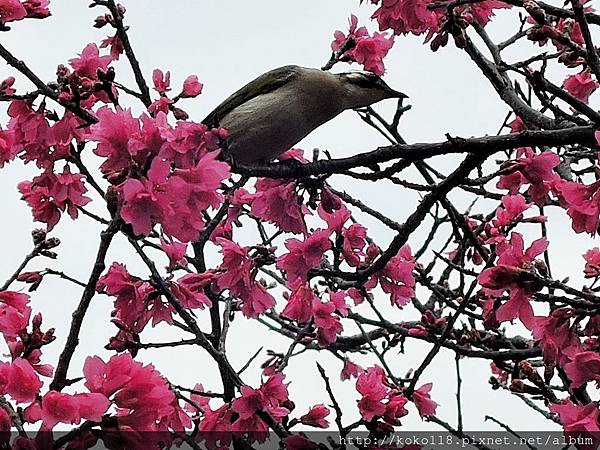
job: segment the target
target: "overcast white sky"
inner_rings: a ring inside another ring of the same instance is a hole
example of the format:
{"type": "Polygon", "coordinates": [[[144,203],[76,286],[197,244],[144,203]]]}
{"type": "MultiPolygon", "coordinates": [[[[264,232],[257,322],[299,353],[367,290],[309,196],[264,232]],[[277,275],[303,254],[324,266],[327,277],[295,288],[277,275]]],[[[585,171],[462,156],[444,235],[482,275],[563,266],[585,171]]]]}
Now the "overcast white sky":
{"type": "MultiPolygon", "coordinates": [[[[319,68],[329,57],[329,47],[334,29],[346,30],[349,13],[356,13],[365,25],[373,10],[367,2],[361,8],[358,1],[339,0],[294,2],[277,0],[246,1],[135,0],[125,1],[131,40],[148,80],[154,67],[172,71],[172,86],[179,86],[188,74],[197,74],[206,87],[201,97],[181,104],[198,122],[222,99],[260,73],[289,63],[319,68]]],[[[402,134],[408,142],[439,141],[448,133],[461,136],[495,134],[507,111],[484,78],[465,55],[450,46],[434,54],[415,37],[399,37],[386,62],[388,84],[408,94],[413,108],[402,121],[402,134]]],[[[89,41],[99,43],[107,31],[91,28],[92,20],[102,9],[89,9],[85,1],[53,0],[51,19],[15,23],[12,32],[2,34],[3,43],[45,80],[53,80],[56,66],[77,55],[89,41]]],[[[464,416],[466,429],[498,429],[482,419],[488,413],[518,429],[551,428],[551,424],[504,392],[491,391],[487,382],[490,372],[486,362],[464,361],[464,416]]],[[[0,236],[4,238],[0,280],[6,279],[30,248],[31,217],[28,207],[17,198],[16,183],[35,175],[36,168],[16,162],[1,171],[2,213],[0,236]]],[[[38,261],[30,267],[54,267],[86,280],[98,245],[99,226],[84,217],[75,224],[65,217],[53,233],[63,239],[58,262],[38,261]]],[[[313,148],[329,149],[334,156],[348,156],[387,143],[374,132],[363,125],[353,112],[348,112],[313,133],[300,145],[310,153],[313,148]]],[[[180,348],[140,353],[140,359],[155,362],[158,369],[175,383],[192,386],[196,381],[219,391],[218,372],[202,351],[180,348]]],[[[49,278],[33,296],[34,310],[43,311],[45,326],[56,327],[58,340],[45,350],[46,361],[54,364],[63,344],[71,313],[79,299],[80,289],[49,278]]],[[[340,178],[333,181],[334,187],[347,189],[373,207],[400,221],[413,210],[418,199],[387,184],[375,185],[340,178]]],[[[583,266],[582,254],[593,245],[593,240],[563,232],[570,227],[562,214],[556,214],[550,222],[551,253],[556,257],[555,277],[578,276],[583,266]]],[[[70,376],[78,376],[85,354],[108,355],[102,348],[116,329],[108,324],[112,303],[107,297],[97,296],[83,325],[81,344],[71,366],[70,376]]],[[[299,414],[309,406],[327,399],[314,364],[314,354],[305,354],[292,361],[287,371],[292,399],[297,402],[299,414]]],[[[440,405],[439,417],[455,425],[455,384],[453,354],[444,351],[422,376],[422,382],[434,381],[432,396],[440,405]]],[[[262,345],[282,352],[288,344],[255,324],[235,320],[230,340],[230,355],[236,368],[262,345]]],[[[429,347],[408,342],[407,353],[389,359],[400,376],[419,364],[429,347]]],[[[144,277],[148,272],[132,254],[127,242],[120,238],[110,251],[107,262],[126,262],[131,272],[144,277]]],[[[349,413],[345,417],[349,421],[356,417],[354,382],[347,382],[334,387],[349,413]]],[[[503,13],[492,33],[504,37],[516,21],[513,13],[503,13]]],[[[177,339],[177,333],[161,327],[143,335],[144,341],[177,339]]],[[[421,421],[413,409],[404,422],[412,430],[437,429],[421,421]]],[[[335,380],[341,365],[328,355],[319,355],[335,380]]],[[[118,81],[132,85],[129,69],[123,62],[116,65],[118,81]]],[[[412,320],[414,314],[389,308],[390,321],[412,320]]],[[[391,235],[380,227],[373,227],[372,234],[383,246],[391,235]]],[[[244,376],[249,384],[258,384],[258,363],[244,376]]],[[[410,241],[415,248],[428,230],[424,226],[410,241]]],[[[0,66],[0,80],[14,73],[5,65],[0,66]]],[[[378,107],[383,113],[393,111],[393,102],[378,107]]],[[[454,164],[452,160],[437,164],[443,170],[454,164]]],[[[463,208],[468,202],[459,195],[454,197],[463,208]]],[[[20,79],[19,88],[30,87],[20,79]]]]}

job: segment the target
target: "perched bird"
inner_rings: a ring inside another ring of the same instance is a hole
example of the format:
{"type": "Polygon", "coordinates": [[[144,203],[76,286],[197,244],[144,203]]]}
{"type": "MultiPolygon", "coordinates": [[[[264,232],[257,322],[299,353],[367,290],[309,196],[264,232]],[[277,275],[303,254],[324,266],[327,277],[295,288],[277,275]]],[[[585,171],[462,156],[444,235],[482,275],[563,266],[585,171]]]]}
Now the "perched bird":
{"type": "Polygon", "coordinates": [[[260,76],[230,96],[204,119],[203,124],[213,127],[219,126],[228,130],[230,134],[227,145],[227,153],[236,163],[247,164],[269,161],[291,148],[315,129],[333,118],[345,110],[367,106],[387,98],[406,98],[405,94],[392,89],[378,76],[372,73],[358,71],[335,74],[317,69],[291,65],[275,69],[260,76]]]}

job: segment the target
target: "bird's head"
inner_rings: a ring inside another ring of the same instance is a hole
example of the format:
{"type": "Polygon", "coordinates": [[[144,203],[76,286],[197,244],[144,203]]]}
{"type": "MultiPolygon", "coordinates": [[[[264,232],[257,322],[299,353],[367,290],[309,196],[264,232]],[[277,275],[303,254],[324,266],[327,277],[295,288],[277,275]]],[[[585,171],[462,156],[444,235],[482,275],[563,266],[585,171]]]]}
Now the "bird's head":
{"type": "Polygon", "coordinates": [[[355,71],[335,74],[343,84],[347,103],[347,108],[353,108],[364,107],[385,99],[392,98],[408,98],[404,93],[394,90],[377,75],[373,73],[364,71],[355,71]]]}

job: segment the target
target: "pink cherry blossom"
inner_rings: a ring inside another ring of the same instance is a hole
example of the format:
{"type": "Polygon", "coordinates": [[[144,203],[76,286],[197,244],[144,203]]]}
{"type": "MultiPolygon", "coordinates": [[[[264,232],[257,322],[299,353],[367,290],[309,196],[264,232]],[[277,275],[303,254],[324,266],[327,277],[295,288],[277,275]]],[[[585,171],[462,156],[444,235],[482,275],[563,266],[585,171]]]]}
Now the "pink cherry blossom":
{"type": "Polygon", "coordinates": [[[210,272],[205,272],[203,273],[193,273],[185,275],[174,282],[171,283],[171,288],[176,297],[178,297],[182,305],[187,308],[192,309],[210,307],[212,306],[212,302],[205,292],[205,288],[214,280],[214,275],[210,272]]]}
{"type": "Polygon", "coordinates": [[[99,49],[96,44],[90,43],[83,50],[79,57],[69,60],[69,63],[78,76],[96,80],[98,70],[105,72],[112,61],[112,57],[110,55],[104,56],[99,56],[99,49]]]}
{"type": "Polygon", "coordinates": [[[277,266],[280,270],[285,270],[288,278],[288,284],[294,283],[298,280],[305,280],[309,270],[320,265],[324,253],[331,248],[331,242],[329,239],[331,232],[328,230],[316,230],[303,241],[294,238],[286,240],[285,245],[289,252],[283,255],[278,259],[277,266]]]}
{"type": "Polygon", "coordinates": [[[161,97],[155,101],[148,107],[148,111],[155,117],[159,112],[166,114],[168,114],[174,102],[173,100],[166,97],[161,97]]]}
{"type": "MultiPolygon", "coordinates": [[[[109,401],[103,394],[81,394],[71,395],[50,390],[42,397],[39,415],[46,429],[51,429],[59,423],[72,424],[79,424],[82,418],[92,420],[100,421],[103,415],[109,407],[109,401]]],[[[35,413],[29,411],[30,417],[35,413]]]]}
{"type": "Polygon", "coordinates": [[[62,174],[55,174],[48,171],[39,176],[34,178],[32,182],[23,182],[19,183],[18,188],[24,199],[31,208],[35,220],[43,222],[47,224],[48,230],[51,230],[58,222],[62,212],[66,211],[73,219],[78,218],[78,207],[84,206],[92,200],[83,195],[87,190],[83,183],[83,175],[79,174],[72,174],[67,166],[62,174]]]}
{"type": "Polygon", "coordinates": [[[430,398],[430,392],[432,388],[432,383],[427,383],[422,386],[413,392],[413,400],[421,417],[435,416],[436,410],[438,404],[430,398]]]}
{"type": "Polygon", "coordinates": [[[362,64],[365,70],[369,71],[381,76],[385,73],[385,67],[383,61],[394,44],[394,40],[393,36],[388,38],[386,34],[374,32],[372,37],[366,37],[358,40],[355,47],[352,51],[352,56],[357,63],[362,64]]]}
{"type": "Polygon", "coordinates": [[[27,12],[25,8],[19,0],[0,0],[0,24],[3,25],[8,22],[21,20],[27,16],[27,12]]]}
{"type": "Polygon", "coordinates": [[[252,430],[260,433],[268,430],[265,423],[258,416],[257,412],[262,411],[268,413],[278,422],[289,414],[289,410],[281,405],[288,401],[288,393],[287,388],[283,383],[284,374],[278,373],[272,376],[257,389],[247,386],[242,386],[240,389],[241,396],[233,400],[230,408],[240,416],[232,425],[232,431],[239,431],[246,432],[252,430]]]}
{"type": "Polygon", "coordinates": [[[217,243],[221,245],[223,256],[223,261],[220,268],[220,274],[217,279],[217,284],[221,290],[228,289],[233,296],[239,298],[242,302],[242,312],[248,317],[256,317],[262,314],[275,305],[275,300],[255,278],[256,274],[254,261],[249,257],[247,248],[242,247],[235,243],[223,238],[217,238],[217,243]]]}
{"type": "Polygon", "coordinates": [[[135,278],[130,275],[125,267],[121,264],[113,263],[109,268],[106,274],[99,279],[97,287],[98,292],[106,292],[108,295],[116,297],[114,304],[114,316],[133,331],[137,333],[141,332],[147,323],[153,318],[155,323],[161,320],[171,321],[172,308],[166,306],[166,311],[160,311],[160,297],[155,295],[152,304],[153,308],[149,308],[150,297],[155,291],[153,287],[148,283],[135,278]]]}
{"type": "Polygon", "coordinates": [[[386,407],[383,401],[388,396],[389,388],[384,385],[385,375],[381,367],[375,366],[366,370],[363,374],[359,375],[356,384],[356,389],[363,396],[358,402],[358,407],[363,420],[370,421],[378,416],[380,417],[384,415],[386,411],[386,407]]]}
{"type": "Polygon", "coordinates": [[[40,19],[45,18],[51,15],[48,6],[50,2],[49,0],[24,0],[22,5],[26,8],[28,18],[35,18],[40,19]]]}
{"type": "Polygon", "coordinates": [[[203,84],[198,81],[198,77],[195,75],[190,75],[184,80],[183,87],[180,97],[185,98],[191,98],[196,97],[201,94],[203,88],[203,84]]]}
{"type": "Polygon", "coordinates": [[[312,309],[312,314],[314,319],[314,323],[317,330],[317,341],[320,346],[324,347],[333,343],[336,341],[338,335],[344,330],[339,317],[336,313],[336,305],[332,302],[328,302],[322,303],[316,296],[313,300],[312,309]]]}
{"type": "Polygon", "coordinates": [[[589,381],[596,381],[596,383],[600,385],[600,356],[597,352],[591,351],[585,351],[576,353],[571,357],[569,362],[563,365],[565,372],[571,381],[571,385],[573,388],[577,388],[589,381]]]}
{"type": "Polygon", "coordinates": [[[145,366],[141,363],[133,360],[129,353],[112,356],[106,363],[99,357],[88,357],[85,362],[83,372],[86,379],[85,386],[93,393],[100,393],[109,399],[118,407],[117,422],[120,428],[146,432],[159,431],[170,428],[179,431],[191,425],[191,421],[179,405],[174,394],[170,389],[168,383],[152,365],[145,366]]]}
{"type": "Polygon", "coordinates": [[[169,264],[168,268],[173,269],[179,266],[186,266],[188,262],[185,256],[187,250],[188,244],[175,241],[169,242],[161,238],[160,243],[161,243],[161,247],[169,259],[169,264]]]}
{"type": "Polygon", "coordinates": [[[340,374],[340,378],[343,382],[343,380],[347,380],[353,377],[356,378],[361,374],[364,373],[364,369],[347,358],[345,358],[343,368],[340,374]]]}
{"type": "Polygon", "coordinates": [[[344,229],[342,233],[344,240],[342,250],[342,254],[346,262],[353,267],[358,267],[367,254],[364,251],[367,244],[366,237],[367,239],[367,229],[359,223],[350,225],[347,229],[344,229]]]}
{"type": "Polygon", "coordinates": [[[400,425],[399,417],[400,418],[408,414],[408,410],[406,410],[405,406],[408,402],[408,400],[405,396],[394,391],[389,393],[389,399],[386,405],[386,410],[383,417],[384,421],[392,425],[400,425]]]}
{"type": "Polygon", "coordinates": [[[496,318],[501,322],[510,321],[518,317],[526,327],[531,328],[533,324],[533,310],[529,301],[532,294],[542,288],[526,276],[531,269],[531,265],[537,256],[543,253],[548,245],[547,239],[543,238],[534,241],[528,249],[524,250],[523,236],[518,233],[512,232],[510,242],[499,243],[497,250],[499,257],[496,266],[485,270],[478,277],[479,283],[493,295],[502,293],[507,288],[510,292],[510,299],[496,311],[496,318]]]}
{"type": "Polygon", "coordinates": [[[295,233],[306,233],[306,225],[304,221],[304,217],[309,211],[302,199],[296,192],[296,184],[292,181],[284,181],[262,178],[256,182],[256,193],[253,197],[251,209],[254,216],[267,222],[275,224],[283,231],[295,233]]]}
{"type": "Polygon", "coordinates": [[[522,213],[526,211],[530,206],[522,195],[518,194],[516,195],[506,195],[502,197],[502,207],[497,209],[496,213],[496,217],[493,221],[493,224],[498,227],[503,226],[507,226],[523,217],[522,213]]]}
{"type": "Polygon", "coordinates": [[[101,169],[105,175],[111,175],[123,171],[129,167],[131,160],[131,154],[129,148],[129,140],[132,135],[139,135],[141,131],[139,120],[133,118],[130,110],[124,110],[120,109],[113,111],[107,107],[102,107],[96,112],[99,122],[91,127],[90,139],[99,143],[94,152],[99,156],[106,158],[101,167],[101,169]]]}
{"type": "Polygon", "coordinates": [[[532,333],[534,340],[539,341],[539,345],[543,352],[545,363],[549,366],[562,365],[569,360],[566,354],[566,350],[572,347],[579,350],[579,340],[575,329],[570,322],[573,317],[572,310],[565,308],[554,309],[548,317],[535,317],[533,322],[532,333]]]}
{"type": "Polygon", "coordinates": [[[577,233],[587,232],[593,236],[597,233],[600,220],[600,180],[588,185],[580,183],[561,180],[554,183],[554,189],[560,198],[562,204],[567,210],[567,214],[572,218],[572,229],[577,233]]]}
{"type": "Polygon", "coordinates": [[[26,294],[10,291],[0,291],[0,332],[7,338],[14,338],[27,328],[31,314],[31,309],[29,306],[30,297],[26,294]]]}
{"type": "Polygon", "coordinates": [[[193,403],[193,405],[188,403],[184,406],[184,410],[192,414],[198,414],[203,413],[209,409],[209,398],[198,393],[204,393],[205,390],[202,384],[198,383],[192,388],[197,393],[193,393],[189,396],[193,403]]]}
{"type": "Polygon", "coordinates": [[[0,168],[4,167],[4,164],[13,160],[17,153],[16,151],[16,146],[14,146],[13,132],[9,130],[0,130],[0,168]]]}
{"type": "Polygon", "coordinates": [[[163,95],[167,92],[171,90],[170,87],[170,70],[164,73],[159,69],[154,69],[152,77],[154,88],[159,94],[163,95]]]}
{"type": "Polygon", "coordinates": [[[334,32],[334,40],[331,45],[331,49],[334,51],[340,51],[346,44],[351,42],[355,42],[360,39],[368,36],[368,31],[365,26],[358,28],[358,17],[352,14],[349,20],[349,31],[348,35],[344,34],[343,32],[338,30],[334,32]]]}
{"type": "Polygon", "coordinates": [[[513,120],[506,125],[511,131],[511,133],[518,133],[527,130],[527,127],[521,117],[517,116],[513,120]]]}
{"type": "Polygon", "coordinates": [[[477,21],[479,24],[484,26],[490,22],[491,18],[495,16],[494,9],[506,9],[512,6],[501,1],[493,0],[488,0],[477,3],[470,4],[463,7],[461,12],[467,18],[472,15],[473,19],[477,21]]]}
{"type": "Polygon", "coordinates": [[[8,366],[8,371],[3,363],[4,370],[0,371],[8,374],[7,382],[3,389],[3,391],[13,398],[17,403],[32,402],[38,394],[42,386],[42,382],[39,378],[31,364],[26,359],[16,358],[8,366]]]}
{"type": "Polygon", "coordinates": [[[282,315],[290,319],[295,320],[300,323],[307,323],[312,317],[312,309],[313,301],[317,298],[312,288],[307,284],[299,284],[292,292],[289,297],[287,304],[282,313],[282,315]]]}
{"type": "Polygon", "coordinates": [[[383,75],[385,71],[383,60],[393,45],[394,41],[393,36],[388,38],[385,34],[375,32],[371,38],[365,26],[358,28],[358,19],[355,15],[351,15],[349,22],[349,31],[347,35],[338,30],[334,34],[334,40],[331,45],[332,50],[343,53],[343,57],[351,61],[355,61],[363,66],[365,70],[372,72],[378,75],[383,75]]]}
{"type": "Polygon", "coordinates": [[[241,397],[234,399],[231,406],[232,410],[236,412],[241,419],[248,419],[254,416],[258,411],[265,410],[268,406],[268,400],[260,390],[261,389],[255,389],[249,386],[241,386],[240,391],[241,397]]]}
{"type": "Polygon", "coordinates": [[[10,103],[8,110],[8,114],[11,118],[8,125],[8,129],[13,133],[13,144],[12,154],[22,154],[21,156],[26,162],[35,161],[38,167],[51,167],[55,160],[69,156],[61,152],[53,152],[52,147],[57,143],[51,127],[43,112],[34,110],[32,102],[27,100],[15,100],[10,103]]]}
{"type": "Polygon", "coordinates": [[[559,414],[563,427],[565,435],[568,437],[585,439],[584,443],[589,439],[592,445],[581,445],[581,450],[592,450],[596,448],[600,442],[599,435],[600,430],[599,421],[600,412],[597,402],[592,402],[585,405],[575,405],[569,399],[559,404],[551,404],[549,407],[551,411],[559,414]]]}
{"type": "Polygon", "coordinates": [[[319,217],[326,221],[329,229],[338,233],[344,232],[343,231],[344,224],[351,218],[351,212],[341,201],[337,196],[333,194],[327,189],[323,189],[321,192],[321,201],[317,209],[319,217]]]}
{"type": "Polygon", "coordinates": [[[554,153],[550,151],[545,151],[538,155],[535,154],[531,148],[521,148],[518,153],[519,157],[516,162],[512,167],[513,173],[501,176],[497,184],[498,189],[508,189],[511,195],[518,194],[521,186],[525,184],[529,184],[528,194],[536,204],[542,206],[548,202],[548,192],[552,189],[554,181],[559,177],[554,172],[554,168],[558,166],[560,162],[560,158],[554,153]]]}
{"type": "Polygon", "coordinates": [[[585,264],[584,273],[586,278],[594,278],[600,276],[600,250],[598,247],[594,247],[594,248],[587,251],[584,256],[583,256],[586,262],[585,264]]]}
{"type": "Polygon", "coordinates": [[[372,17],[378,21],[380,31],[391,29],[397,35],[411,33],[418,35],[422,34],[426,32],[431,33],[438,32],[440,25],[440,15],[439,10],[432,10],[427,7],[427,1],[423,0],[382,0],[375,3],[380,3],[379,10],[378,8],[372,17]]]}
{"type": "Polygon", "coordinates": [[[371,290],[379,282],[383,291],[389,294],[392,305],[396,305],[401,307],[409,303],[415,295],[414,288],[416,282],[413,273],[415,262],[408,245],[404,245],[399,251],[397,255],[391,258],[384,268],[372,277],[370,281],[364,286],[371,290]]]}
{"type": "Polygon", "coordinates": [[[110,54],[111,58],[115,61],[119,60],[120,55],[124,53],[124,47],[123,43],[117,33],[115,35],[108,37],[101,42],[100,48],[110,48],[110,54]]]}
{"type": "Polygon", "coordinates": [[[563,87],[574,97],[585,103],[588,103],[590,95],[597,89],[599,85],[597,81],[593,79],[589,70],[584,70],[578,74],[569,76],[564,80],[563,87]]]}
{"type": "Polygon", "coordinates": [[[15,81],[15,77],[10,76],[6,78],[1,82],[0,83],[0,97],[3,96],[9,96],[16,93],[16,90],[12,87],[15,81]]]}
{"type": "Polygon", "coordinates": [[[322,428],[326,428],[330,425],[326,418],[330,413],[329,408],[322,404],[318,404],[310,408],[308,412],[299,418],[299,422],[303,424],[315,427],[322,428]]]}

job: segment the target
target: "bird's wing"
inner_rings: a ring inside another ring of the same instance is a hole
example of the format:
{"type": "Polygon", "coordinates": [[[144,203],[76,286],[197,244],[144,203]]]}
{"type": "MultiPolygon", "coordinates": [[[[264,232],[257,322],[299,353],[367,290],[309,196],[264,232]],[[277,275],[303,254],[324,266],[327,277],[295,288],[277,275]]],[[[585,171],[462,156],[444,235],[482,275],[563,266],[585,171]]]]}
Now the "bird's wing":
{"type": "Polygon", "coordinates": [[[202,122],[204,124],[210,127],[218,127],[220,120],[237,107],[249,100],[263,94],[273,91],[299,75],[299,66],[285,66],[270,71],[263,74],[237,91],[225,100],[210,113],[202,122]]]}

